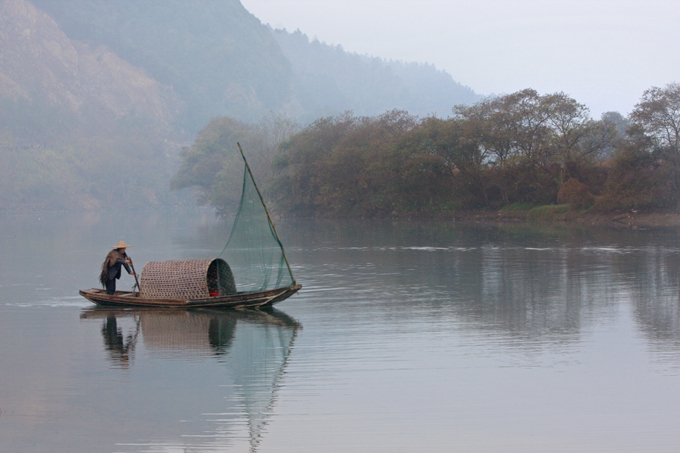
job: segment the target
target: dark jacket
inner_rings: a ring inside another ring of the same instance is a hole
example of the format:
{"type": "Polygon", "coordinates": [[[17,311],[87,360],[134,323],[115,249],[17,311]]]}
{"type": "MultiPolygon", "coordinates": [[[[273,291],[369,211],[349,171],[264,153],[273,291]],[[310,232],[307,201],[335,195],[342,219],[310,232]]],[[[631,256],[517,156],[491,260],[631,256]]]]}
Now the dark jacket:
{"type": "Polygon", "coordinates": [[[100,276],[100,283],[105,286],[107,280],[120,279],[121,275],[121,266],[124,266],[129,275],[132,273],[131,269],[126,260],[127,256],[125,253],[121,253],[118,249],[113,249],[107,256],[102,266],[102,270],[100,276]]]}

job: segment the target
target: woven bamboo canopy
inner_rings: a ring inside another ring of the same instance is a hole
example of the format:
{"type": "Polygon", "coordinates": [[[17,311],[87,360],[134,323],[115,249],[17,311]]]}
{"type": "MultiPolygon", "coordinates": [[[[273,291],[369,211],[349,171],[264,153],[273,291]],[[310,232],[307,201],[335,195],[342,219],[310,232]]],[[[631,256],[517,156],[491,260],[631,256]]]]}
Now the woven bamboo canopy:
{"type": "Polygon", "coordinates": [[[225,261],[219,258],[213,259],[177,260],[155,262],[147,262],[142,271],[140,281],[140,297],[152,299],[199,299],[236,294],[236,288],[230,267],[225,261]]]}

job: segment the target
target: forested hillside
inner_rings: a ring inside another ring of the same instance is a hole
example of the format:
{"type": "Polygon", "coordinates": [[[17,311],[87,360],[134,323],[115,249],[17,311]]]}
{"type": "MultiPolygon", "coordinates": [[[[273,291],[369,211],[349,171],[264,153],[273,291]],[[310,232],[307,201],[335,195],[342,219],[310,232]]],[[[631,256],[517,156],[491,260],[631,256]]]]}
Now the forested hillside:
{"type": "Polygon", "coordinates": [[[256,18],[246,11],[238,0],[196,0],[189,2],[178,0],[81,0],[76,3],[71,0],[33,0],[34,4],[49,13],[57,22],[69,37],[86,43],[93,47],[105,45],[122,58],[147,72],[159,82],[173,87],[186,104],[175,125],[194,133],[215,116],[230,115],[245,120],[255,120],[268,111],[284,109],[291,100],[291,67],[268,29],[256,18]]]}
{"type": "MultiPolygon", "coordinates": [[[[258,131],[286,123],[289,131],[322,115],[335,115],[345,110],[372,116],[394,108],[407,109],[414,114],[448,114],[454,105],[476,101],[473,91],[454,82],[450,75],[429,65],[394,62],[346,53],[341,48],[310,41],[305,35],[272,30],[246,11],[238,0],[155,1],[151,0],[0,0],[0,209],[88,209],[160,206],[179,203],[184,194],[170,191],[170,179],[180,165],[179,152],[216,118],[230,116],[255,136],[248,142],[257,148],[263,141],[258,131]]],[[[272,173],[267,167],[274,152],[271,143],[262,148],[262,175],[268,182],[272,173]]],[[[174,187],[192,185],[185,179],[175,178],[174,187]]]]}
{"type": "Polygon", "coordinates": [[[451,75],[429,64],[388,61],[379,58],[345,52],[341,46],[331,46],[309,38],[299,30],[292,33],[278,29],[271,31],[292,65],[294,92],[306,119],[313,119],[322,116],[331,115],[350,110],[359,115],[375,115],[391,109],[406,110],[412,114],[424,116],[434,114],[448,117],[453,106],[459,104],[472,104],[482,98],[470,89],[455,82],[451,75]]]}
{"type": "Polygon", "coordinates": [[[339,46],[330,46],[310,39],[299,31],[272,30],[246,11],[238,0],[198,0],[190,3],[174,0],[159,3],[151,0],[80,0],[75,8],[71,0],[34,0],[35,4],[52,15],[69,37],[95,46],[104,45],[129,62],[145,70],[158,81],[174,88],[185,104],[176,125],[194,134],[214,117],[226,115],[242,121],[255,122],[268,111],[283,112],[304,122],[320,116],[351,110],[360,115],[374,115],[393,108],[404,109],[419,115],[435,114],[448,115],[453,105],[474,102],[480,98],[471,89],[456,83],[450,75],[428,64],[392,62],[378,58],[347,53],[339,46]]]}
{"type": "MultiPolygon", "coordinates": [[[[363,217],[386,216],[440,216],[468,210],[532,210],[528,214],[538,216],[575,215],[583,211],[606,212],[618,210],[676,210],[680,204],[680,84],[673,83],[662,88],[654,87],[646,91],[628,119],[615,112],[607,112],[598,120],[592,119],[586,106],[563,93],[540,94],[530,89],[482,100],[472,105],[457,105],[450,117],[416,117],[403,110],[392,110],[376,116],[356,116],[350,112],[319,118],[296,133],[291,132],[272,159],[274,174],[268,193],[278,209],[290,215],[363,217]]],[[[229,149],[217,139],[242,131],[234,121],[224,121],[203,131],[189,153],[184,154],[184,164],[175,178],[186,186],[199,186],[208,202],[220,211],[226,208],[224,168],[228,167],[229,149]]]]}

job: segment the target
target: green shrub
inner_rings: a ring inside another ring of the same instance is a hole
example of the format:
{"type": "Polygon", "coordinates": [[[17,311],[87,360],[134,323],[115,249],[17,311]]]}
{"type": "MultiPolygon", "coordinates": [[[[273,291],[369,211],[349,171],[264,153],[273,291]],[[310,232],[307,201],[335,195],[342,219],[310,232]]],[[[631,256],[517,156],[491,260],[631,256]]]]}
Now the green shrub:
{"type": "Polygon", "coordinates": [[[515,202],[510,205],[506,206],[501,209],[502,212],[523,211],[528,211],[535,207],[535,205],[530,203],[524,202],[515,202]]]}
{"type": "Polygon", "coordinates": [[[541,221],[564,220],[571,207],[567,204],[562,204],[560,205],[548,205],[536,207],[530,210],[527,214],[527,220],[534,221],[541,221]]]}

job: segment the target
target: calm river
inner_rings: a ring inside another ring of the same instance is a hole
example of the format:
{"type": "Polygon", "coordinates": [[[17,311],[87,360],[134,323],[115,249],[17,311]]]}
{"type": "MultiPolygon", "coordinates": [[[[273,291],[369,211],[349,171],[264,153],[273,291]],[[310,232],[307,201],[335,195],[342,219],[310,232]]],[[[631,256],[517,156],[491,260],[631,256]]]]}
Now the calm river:
{"type": "MultiPolygon", "coordinates": [[[[680,237],[678,229],[637,231],[554,227],[474,227],[447,223],[281,222],[277,225],[302,291],[270,312],[244,311],[166,312],[98,309],[77,294],[78,289],[96,287],[99,267],[109,249],[123,238],[139,272],[146,261],[214,257],[224,246],[228,230],[206,210],[169,213],[0,215],[0,452],[151,452],[155,453],[220,452],[484,452],[677,452],[680,448],[680,237]]],[[[124,274],[118,288],[129,289],[135,280],[124,274]]]]}

